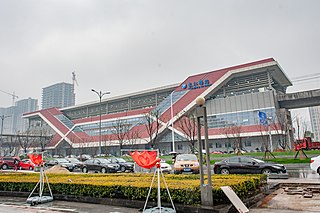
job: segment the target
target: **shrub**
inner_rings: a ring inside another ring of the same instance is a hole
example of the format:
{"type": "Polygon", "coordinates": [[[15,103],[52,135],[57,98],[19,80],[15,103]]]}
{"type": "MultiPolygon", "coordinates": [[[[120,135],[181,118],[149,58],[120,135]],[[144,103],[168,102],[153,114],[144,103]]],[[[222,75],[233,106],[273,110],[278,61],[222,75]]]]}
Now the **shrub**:
{"type": "MultiPolygon", "coordinates": [[[[71,174],[47,174],[53,194],[57,194],[79,196],[85,196],[101,198],[118,198],[134,200],[144,200],[146,199],[153,175],[140,173],[134,174],[71,174]]],[[[246,198],[248,194],[256,192],[260,187],[266,183],[266,175],[212,175],[213,189],[213,197],[215,205],[229,202],[220,187],[228,185],[232,188],[240,198],[246,198]]],[[[168,187],[174,203],[178,203],[188,205],[196,205],[201,203],[200,188],[200,179],[199,175],[172,175],[165,175],[168,187]]],[[[39,180],[39,174],[33,173],[6,173],[0,175],[0,191],[31,192],[39,180]]],[[[163,181],[161,178],[161,199],[165,202],[171,202],[163,181]]],[[[156,180],[150,195],[150,200],[157,201],[156,180]]],[[[45,187],[46,193],[49,188],[45,187]]]]}

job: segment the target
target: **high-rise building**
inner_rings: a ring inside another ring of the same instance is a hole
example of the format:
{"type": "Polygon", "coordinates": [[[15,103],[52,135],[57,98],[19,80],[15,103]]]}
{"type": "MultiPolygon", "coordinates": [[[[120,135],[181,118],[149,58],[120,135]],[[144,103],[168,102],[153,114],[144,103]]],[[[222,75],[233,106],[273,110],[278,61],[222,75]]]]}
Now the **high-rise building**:
{"type": "Polygon", "coordinates": [[[4,108],[0,108],[0,114],[1,118],[0,123],[1,132],[4,134],[11,134],[13,133],[14,119],[15,115],[14,117],[15,106],[11,106],[11,107],[4,108]]]}
{"type": "Polygon", "coordinates": [[[15,134],[18,132],[24,132],[27,130],[28,126],[28,119],[26,119],[22,118],[23,114],[37,110],[38,110],[38,101],[37,99],[27,98],[29,99],[25,99],[15,102],[15,106],[13,106],[5,108],[0,108],[0,115],[3,116],[3,127],[1,126],[2,124],[2,119],[1,121],[0,128],[2,128],[3,134],[15,134]]]}
{"type": "Polygon", "coordinates": [[[69,83],[67,83],[61,82],[63,83],[59,83],[43,88],[42,97],[42,109],[45,109],[54,107],[61,108],[75,105],[75,100],[74,85],[69,83]]]}
{"type": "Polygon", "coordinates": [[[311,122],[312,130],[314,134],[314,136],[313,140],[316,141],[320,141],[320,106],[316,106],[314,107],[309,107],[309,113],[311,122]]]}
{"type": "Polygon", "coordinates": [[[14,119],[15,119],[13,127],[13,132],[24,132],[27,130],[28,126],[28,119],[21,118],[23,117],[21,116],[25,113],[31,112],[37,110],[38,110],[38,101],[37,99],[33,99],[29,97],[28,99],[24,99],[16,102],[16,104],[14,112],[14,119]]]}

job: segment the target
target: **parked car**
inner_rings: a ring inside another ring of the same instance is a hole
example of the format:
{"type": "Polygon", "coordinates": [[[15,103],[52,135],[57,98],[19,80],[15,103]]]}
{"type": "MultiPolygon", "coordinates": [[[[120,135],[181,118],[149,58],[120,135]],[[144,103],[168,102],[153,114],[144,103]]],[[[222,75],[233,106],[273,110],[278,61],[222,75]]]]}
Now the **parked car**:
{"type": "Polygon", "coordinates": [[[120,171],[123,172],[127,171],[134,172],[134,163],[130,162],[128,162],[122,158],[118,158],[114,157],[113,158],[109,158],[107,159],[111,161],[111,163],[113,163],[118,164],[120,167],[120,171]]]}
{"type": "Polygon", "coordinates": [[[167,173],[170,174],[172,172],[172,168],[171,165],[165,162],[160,162],[160,168],[163,173],[167,173]]]}
{"type": "Polygon", "coordinates": [[[47,167],[58,165],[59,165],[64,168],[65,168],[71,172],[73,171],[75,167],[73,163],[70,163],[67,159],[63,158],[56,158],[51,160],[50,160],[44,163],[46,164],[43,164],[47,167]]]}
{"type": "Polygon", "coordinates": [[[82,154],[78,156],[78,159],[81,161],[85,161],[89,159],[93,159],[92,158],[90,155],[86,154],[82,154]]]}
{"type": "Polygon", "coordinates": [[[4,157],[0,157],[0,168],[4,170],[11,168],[14,168],[14,160],[16,159],[20,160],[19,157],[6,156],[4,157]]]}
{"type": "Polygon", "coordinates": [[[271,163],[265,162],[259,159],[257,159],[247,156],[237,156],[233,157],[230,157],[223,160],[214,164],[214,173],[217,174],[264,174],[268,175],[272,173],[286,173],[286,169],[284,165],[280,164],[271,163]]]}
{"type": "Polygon", "coordinates": [[[25,160],[21,160],[19,164],[19,170],[32,170],[30,171],[34,170],[35,164],[30,161],[32,160],[28,159],[23,159],[25,160]]]}
{"type": "Polygon", "coordinates": [[[111,162],[109,159],[101,158],[96,158],[94,159],[89,159],[85,161],[82,168],[82,172],[86,173],[90,171],[94,171],[104,173],[113,173],[119,171],[120,167],[118,164],[112,163],[111,162]]]}
{"type": "Polygon", "coordinates": [[[199,163],[196,155],[194,154],[180,154],[176,156],[176,157],[174,165],[174,174],[180,174],[185,172],[197,174],[199,173],[199,163]]]}
{"type": "Polygon", "coordinates": [[[320,155],[316,157],[312,157],[310,163],[310,168],[314,171],[320,175],[320,155]]]}
{"type": "Polygon", "coordinates": [[[81,169],[83,166],[83,162],[76,158],[70,157],[69,158],[65,158],[66,160],[73,164],[74,168],[73,171],[76,170],[81,170],[81,169]]]}

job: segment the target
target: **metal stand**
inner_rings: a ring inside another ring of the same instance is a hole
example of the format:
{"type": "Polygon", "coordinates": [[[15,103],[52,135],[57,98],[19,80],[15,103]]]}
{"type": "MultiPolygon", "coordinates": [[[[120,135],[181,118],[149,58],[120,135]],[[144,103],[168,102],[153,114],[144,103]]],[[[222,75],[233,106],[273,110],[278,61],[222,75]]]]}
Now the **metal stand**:
{"type": "Polygon", "coordinates": [[[167,213],[176,213],[176,212],[170,193],[168,187],[166,183],[165,178],[160,168],[160,167],[155,170],[151,185],[150,186],[146,201],[144,207],[143,212],[146,213],[162,213],[160,212],[167,213]],[[161,174],[163,179],[169,196],[173,209],[172,208],[162,207],[161,204],[160,184],[160,183],[160,172],[161,174]],[[151,192],[152,186],[153,185],[156,173],[157,173],[158,182],[157,195],[157,207],[146,209],[147,203],[151,192]]]}
{"type": "Polygon", "coordinates": [[[41,166],[40,169],[40,178],[39,182],[38,182],[33,190],[27,199],[27,201],[26,202],[33,206],[33,205],[50,202],[51,201],[53,201],[53,197],[51,189],[49,184],[48,179],[43,166],[41,166]],[[48,186],[49,190],[51,196],[43,196],[43,191],[45,183],[45,180],[48,186]],[[38,186],[39,184],[39,196],[31,197],[34,192],[38,186]]]}
{"type": "Polygon", "coordinates": [[[308,157],[306,153],[305,153],[303,148],[302,148],[297,151],[295,156],[294,159],[296,159],[299,153],[299,157],[300,161],[302,159],[309,158],[308,157]],[[303,158],[302,153],[304,156],[304,158],[303,158]]]}

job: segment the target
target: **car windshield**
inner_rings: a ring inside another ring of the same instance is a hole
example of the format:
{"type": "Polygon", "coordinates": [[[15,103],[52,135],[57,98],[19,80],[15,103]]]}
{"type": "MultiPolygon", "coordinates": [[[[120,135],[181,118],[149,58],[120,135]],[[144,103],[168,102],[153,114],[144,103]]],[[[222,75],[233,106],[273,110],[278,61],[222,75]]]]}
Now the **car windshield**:
{"type": "Polygon", "coordinates": [[[124,159],[120,158],[116,158],[117,161],[121,163],[125,163],[126,161],[124,159]]]}
{"type": "Polygon", "coordinates": [[[98,160],[101,161],[99,162],[106,164],[112,163],[111,162],[111,161],[107,159],[102,158],[98,160]]]}
{"type": "Polygon", "coordinates": [[[67,160],[72,163],[76,163],[80,162],[78,159],[74,158],[68,158],[67,160]]]}
{"type": "Polygon", "coordinates": [[[183,155],[178,155],[176,159],[178,161],[197,161],[197,159],[196,155],[190,154],[187,154],[183,155]]]}
{"type": "Polygon", "coordinates": [[[259,163],[266,163],[264,161],[259,159],[254,158],[250,158],[253,160],[259,163]]]}
{"type": "Polygon", "coordinates": [[[59,163],[68,163],[70,162],[65,159],[57,159],[55,160],[59,163]]]}

